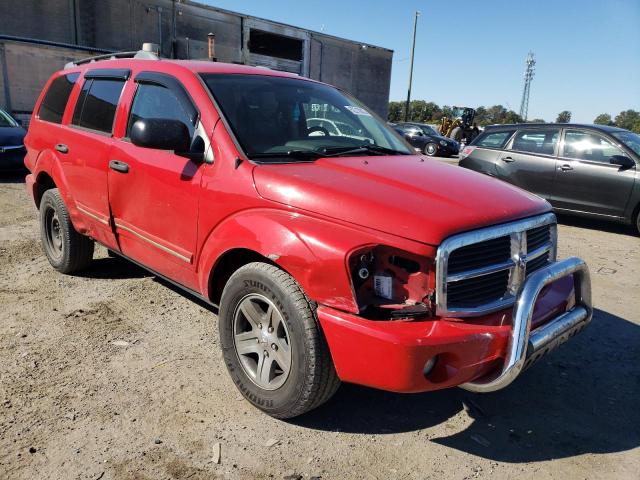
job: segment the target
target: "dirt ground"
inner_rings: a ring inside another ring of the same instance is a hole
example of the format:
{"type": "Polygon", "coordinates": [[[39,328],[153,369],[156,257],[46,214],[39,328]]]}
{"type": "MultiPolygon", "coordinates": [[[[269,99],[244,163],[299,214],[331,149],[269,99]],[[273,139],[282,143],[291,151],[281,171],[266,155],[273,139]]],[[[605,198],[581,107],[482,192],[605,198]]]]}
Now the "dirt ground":
{"type": "Polygon", "coordinates": [[[591,267],[596,312],[592,326],[532,368],[505,391],[478,396],[456,389],[418,395],[397,395],[344,384],[331,402],[302,418],[287,422],[272,419],[243,401],[228,376],[220,356],[215,313],[132,264],[107,257],[105,249],[98,248],[93,266],[80,276],[65,276],[53,271],[41,251],[35,210],[20,179],[2,178],[0,188],[0,479],[265,479],[269,478],[376,479],[460,479],[483,478],[562,479],[637,478],[640,468],[640,240],[626,227],[561,217],[559,256],[580,255],[591,267]],[[220,464],[213,461],[217,443],[221,449],[220,464]]]}

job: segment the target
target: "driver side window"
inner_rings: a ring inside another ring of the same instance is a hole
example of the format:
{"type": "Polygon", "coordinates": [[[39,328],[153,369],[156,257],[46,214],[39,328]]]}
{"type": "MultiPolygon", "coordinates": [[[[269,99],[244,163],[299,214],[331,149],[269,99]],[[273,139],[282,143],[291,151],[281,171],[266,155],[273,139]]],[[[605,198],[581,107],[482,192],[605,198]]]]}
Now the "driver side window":
{"type": "Polygon", "coordinates": [[[565,130],[564,151],[563,156],[567,158],[571,158],[594,161],[609,164],[612,156],[625,154],[608,140],[594,133],[572,130],[565,130]]]}
{"type": "Polygon", "coordinates": [[[189,135],[193,138],[195,127],[191,116],[183,104],[170,89],[160,85],[145,83],[139,83],[131,109],[127,130],[127,136],[128,138],[133,125],[137,120],[144,119],[165,119],[178,120],[185,124],[189,130],[189,135]]]}

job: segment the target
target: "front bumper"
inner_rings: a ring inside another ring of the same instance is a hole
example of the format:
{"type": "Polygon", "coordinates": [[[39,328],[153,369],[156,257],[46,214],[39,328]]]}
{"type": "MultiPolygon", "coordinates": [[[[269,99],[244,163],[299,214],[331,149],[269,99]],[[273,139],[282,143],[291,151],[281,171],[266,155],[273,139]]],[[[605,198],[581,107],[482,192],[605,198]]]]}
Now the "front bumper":
{"type": "Polygon", "coordinates": [[[318,308],[318,316],[329,346],[338,376],[344,381],[396,392],[419,392],[458,386],[477,392],[488,392],[506,387],[527,367],[588,324],[592,315],[588,269],[581,259],[571,258],[550,265],[531,274],[523,284],[512,311],[502,311],[473,319],[461,319],[444,318],[421,321],[372,321],[323,306],[318,308]],[[423,371],[427,363],[435,357],[435,366],[425,375],[423,371]]]}

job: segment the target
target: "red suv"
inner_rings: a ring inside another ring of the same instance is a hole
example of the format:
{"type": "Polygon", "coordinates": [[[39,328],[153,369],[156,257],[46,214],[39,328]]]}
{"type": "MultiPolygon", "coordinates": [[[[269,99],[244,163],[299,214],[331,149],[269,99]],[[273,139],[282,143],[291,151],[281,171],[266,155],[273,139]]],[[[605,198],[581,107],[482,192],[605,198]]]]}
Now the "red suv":
{"type": "Polygon", "coordinates": [[[579,258],[556,262],[556,221],[547,201],[484,175],[418,156],[394,131],[360,102],[332,86],[278,71],[220,63],[142,58],[137,57],[75,63],[52,75],[38,101],[26,140],[27,185],[39,211],[43,248],[52,266],[64,274],[80,270],[91,262],[95,241],[218,307],[219,334],[227,368],[239,390],[249,401],[272,416],[284,418],[302,414],[328,400],[343,381],[399,392],[429,391],[459,385],[474,391],[494,391],[511,383],[525,367],[587,325],[592,315],[588,269],[579,258]],[[322,118],[350,126],[339,134],[307,120],[322,118]]]}

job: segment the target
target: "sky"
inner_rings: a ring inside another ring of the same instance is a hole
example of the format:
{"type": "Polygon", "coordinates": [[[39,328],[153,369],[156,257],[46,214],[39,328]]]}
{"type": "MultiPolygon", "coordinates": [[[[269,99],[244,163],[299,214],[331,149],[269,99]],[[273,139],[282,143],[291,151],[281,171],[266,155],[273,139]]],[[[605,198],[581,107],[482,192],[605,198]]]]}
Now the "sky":
{"type": "Polygon", "coordinates": [[[537,61],[535,76],[532,82],[528,117],[554,121],[561,110],[572,111],[572,121],[590,123],[600,113],[616,114],[630,108],[640,111],[640,0],[441,0],[437,1],[341,0],[198,0],[211,5],[394,50],[390,96],[391,100],[406,100],[414,11],[419,11],[412,93],[412,99],[422,99],[444,105],[492,106],[499,103],[517,112],[520,106],[523,84],[524,62],[528,52],[533,51],[537,61]]]}

